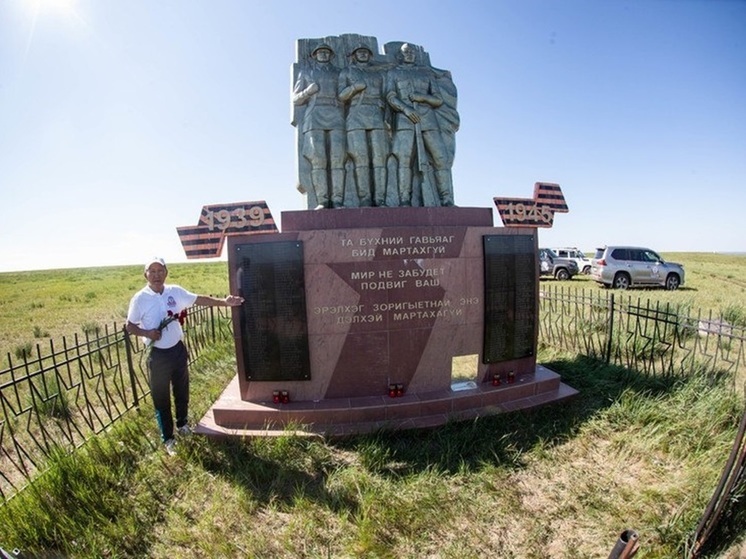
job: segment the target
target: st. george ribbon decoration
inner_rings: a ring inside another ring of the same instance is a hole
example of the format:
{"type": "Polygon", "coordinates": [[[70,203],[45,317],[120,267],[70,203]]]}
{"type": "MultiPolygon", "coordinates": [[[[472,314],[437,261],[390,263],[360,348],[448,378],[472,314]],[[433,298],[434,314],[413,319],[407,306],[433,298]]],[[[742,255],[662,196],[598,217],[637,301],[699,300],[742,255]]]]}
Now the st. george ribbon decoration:
{"type": "Polygon", "coordinates": [[[534,188],[534,194],[532,199],[507,198],[494,197],[494,201],[496,205],[504,226],[509,227],[538,227],[551,228],[553,224],[554,213],[568,213],[568,207],[559,185],[555,183],[536,182],[534,188]]]}
{"type": "Polygon", "coordinates": [[[177,227],[177,231],[188,259],[220,257],[225,236],[230,234],[277,233],[278,229],[270,211],[265,201],[260,201],[207,205],[202,208],[198,222],[196,226],[189,226],[177,227]]]}

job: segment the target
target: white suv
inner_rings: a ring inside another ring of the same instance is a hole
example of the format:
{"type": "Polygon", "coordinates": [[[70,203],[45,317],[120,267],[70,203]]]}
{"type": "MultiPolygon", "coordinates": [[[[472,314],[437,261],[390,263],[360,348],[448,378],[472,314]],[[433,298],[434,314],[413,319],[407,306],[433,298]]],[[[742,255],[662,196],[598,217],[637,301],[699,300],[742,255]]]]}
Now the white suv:
{"type": "Polygon", "coordinates": [[[609,246],[597,249],[595,257],[592,262],[591,276],[593,280],[605,286],[620,289],[636,286],[659,286],[672,291],[684,284],[685,276],[684,269],[681,264],[665,261],[655,252],[646,248],[622,246],[609,246]]]}
{"type": "Polygon", "coordinates": [[[574,247],[562,247],[558,248],[550,248],[560,257],[573,260],[577,263],[579,271],[584,274],[590,274],[591,268],[591,261],[586,257],[582,251],[574,247]]]}

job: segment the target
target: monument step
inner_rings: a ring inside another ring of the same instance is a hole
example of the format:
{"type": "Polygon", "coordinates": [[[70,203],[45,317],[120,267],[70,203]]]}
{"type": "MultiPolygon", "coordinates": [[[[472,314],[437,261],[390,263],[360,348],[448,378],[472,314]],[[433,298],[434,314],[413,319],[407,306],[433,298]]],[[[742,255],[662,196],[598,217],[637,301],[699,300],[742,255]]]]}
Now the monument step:
{"type": "Polygon", "coordinates": [[[392,397],[385,395],[378,397],[342,398],[319,401],[291,401],[285,404],[266,402],[250,402],[239,399],[238,380],[234,378],[222,395],[196,427],[195,432],[207,435],[226,435],[265,436],[287,433],[287,429],[295,429],[304,434],[316,434],[326,436],[341,436],[354,433],[371,432],[381,429],[401,429],[433,427],[452,421],[470,420],[480,416],[500,414],[530,408],[566,399],[577,394],[575,390],[561,382],[558,374],[538,364],[535,373],[517,377],[514,383],[495,386],[489,384],[475,385],[469,389],[449,390],[392,397]]]}

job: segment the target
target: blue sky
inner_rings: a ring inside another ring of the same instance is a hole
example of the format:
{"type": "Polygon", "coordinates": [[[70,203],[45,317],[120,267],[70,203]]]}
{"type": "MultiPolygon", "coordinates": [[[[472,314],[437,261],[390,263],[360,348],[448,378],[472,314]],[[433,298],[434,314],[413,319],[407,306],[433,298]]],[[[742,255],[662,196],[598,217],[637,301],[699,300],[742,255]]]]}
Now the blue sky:
{"type": "Polygon", "coordinates": [[[175,263],[186,261],[175,227],[196,224],[202,205],[264,199],[278,221],[282,211],[305,209],[305,198],[295,190],[295,130],[290,124],[290,71],[297,39],[352,33],[376,36],[380,45],[401,39],[424,46],[436,67],[450,70],[458,88],[461,123],[453,172],[457,205],[494,208],[493,196],[531,197],[536,180],[560,183],[571,211],[556,216],[553,229],[539,229],[541,246],[574,245],[586,250],[609,243],[643,244],[660,251],[745,251],[746,167],[746,2],[733,0],[440,0],[436,2],[369,1],[109,0],[0,0],[0,271],[142,263],[156,253],[175,263]]]}

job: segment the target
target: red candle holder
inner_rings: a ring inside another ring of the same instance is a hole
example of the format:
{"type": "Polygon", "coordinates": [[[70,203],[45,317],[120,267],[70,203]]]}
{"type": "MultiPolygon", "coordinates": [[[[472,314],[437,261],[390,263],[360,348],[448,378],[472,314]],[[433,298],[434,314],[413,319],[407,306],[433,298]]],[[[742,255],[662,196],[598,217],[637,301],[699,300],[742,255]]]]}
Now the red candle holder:
{"type": "Polygon", "coordinates": [[[397,396],[397,389],[395,384],[390,384],[388,388],[388,393],[389,397],[393,398],[397,396]]]}
{"type": "Polygon", "coordinates": [[[492,377],[492,386],[500,386],[501,384],[501,379],[499,373],[494,373],[492,377]]]}
{"type": "Polygon", "coordinates": [[[507,376],[507,380],[509,384],[511,384],[515,382],[515,372],[513,371],[509,371],[507,376]]]}
{"type": "Polygon", "coordinates": [[[282,403],[285,404],[289,403],[289,395],[288,391],[283,390],[280,394],[281,400],[282,403]]]}
{"type": "Polygon", "coordinates": [[[273,392],[273,403],[278,404],[276,403],[280,403],[280,392],[276,390],[274,391],[273,392]]]}
{"type": "Polygon", "coordinates": [[[404,392],[404,385],[402,384],[396,384],[396,396],[399,397],[403,396],[404,392]]]}

